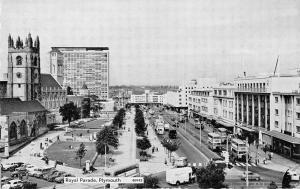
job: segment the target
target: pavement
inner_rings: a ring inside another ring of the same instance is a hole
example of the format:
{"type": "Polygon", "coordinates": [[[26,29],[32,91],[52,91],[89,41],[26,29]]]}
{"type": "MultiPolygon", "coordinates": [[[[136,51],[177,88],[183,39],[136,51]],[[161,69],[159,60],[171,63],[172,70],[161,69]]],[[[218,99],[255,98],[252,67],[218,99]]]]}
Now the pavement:
{"type": "MultiPolygon", "coordinates": [[[[147,128],[148,134],[148,138],[152,146],[153,147],[158,148],[158,151],[154,151],[152,154],[151,147],[148,153],[151,153],[152,157],[147,161],[144,161],[140,162],[140,170],[141,174],[149,173],[147,174],[153,174],[165,171],[169,169],[173,168],[172,163],[171,163],[166,151],[162,145],[158,137],[157,137],[153,127],[150,125],[149,124],[147,128]],[[167,164],[164,163],[167,161],[167,164]]],[[[173,158],[177,158],[178,156],[176,152],[173,152],[172,154],[173,158]]]]}
{"type": "Polygon", "coordinates": [[[258,166],[276,171],[284,172],[288,169],[295,171],[299,174],[300,174],[300,164],[282,156],[278,154],[274,153],[273,152],[273,156],[270,161],[268,159],[264,165],[263,161],[266,157],[267,159],[269,158],[268,156],[269,152],[265,153],[260,146],[257,150],[256,146],[252,145],[250,145],[250,154],[253,160],[255,160],[257,156],[259,160],[258,166]]]}

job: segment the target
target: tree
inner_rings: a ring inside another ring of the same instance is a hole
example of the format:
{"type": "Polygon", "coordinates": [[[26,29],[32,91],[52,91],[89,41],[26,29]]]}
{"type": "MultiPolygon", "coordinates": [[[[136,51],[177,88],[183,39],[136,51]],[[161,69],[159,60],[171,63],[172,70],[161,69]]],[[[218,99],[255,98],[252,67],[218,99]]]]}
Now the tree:
{"type": "Polygon", "coordinates": [[[288,172],[288,170],[287,170],[284,175],[283,177],[282,184],[282,188],[290,188],[291,177],[288,172]]]}
{"type": "Polygon", "coordinates": [[[117,136],[114,135],[115,130],[111,127],[109,126],[105,126],[102,130],[97,133],[95,145],[96,145],[96,153],[91,163],[92,167],[93,166],[99,154],[104,155],[104,154],[109,152],[109,146],[111,146],[115,148],[117,148],[119,144],[119,140],[118,140],[117,136]]]}
{"type": "Polygon", "coordinates": [[[137,148],[141,149],[143,151],[150,148],[151,146],[151,144],[147,137],[143,137],[143,139],[137,139],[137,148]]]}
{"type": "Polygon", "coordinates": [[[215,164],[212,162],[210,162],[206,167],[202,167],[196,171],[197,179],[200,188],[222,188],[226,187],[224,183],[225,179],[225,174],[224,169],[223,167],[219,167],[215,164]]]}
{"type": "Polygon", "coordinates": [[[91,110],[90,105],[90,98],[84,98],[82,102],[82,108],[81,106],[82,112],[82,118],[85,118],[90,117],[90,108],[91,110]]]}
{"type": "Polygon", "coordinates": [[[73,102],[72,102],[65,104],[61,107],[60,107],[59,111],[61,116],[63,117],[63,121],[68,121],[70,127],[70,122],[73,120],[75,120],[79,118],[80,116],[79,112],[80,112],[76,105],[75,106],[73,102]]]}
{"type": "Polygon", "coordinates": [[[73,95],[73,91],[71,87],[69,85],[67,88],[67,95],[73,95]]]}
{"type": "Polygon", "coordinates": [[[171,158],[172,152],[173,152],[179,149],[180,145],[181,145],[181,141],[179,139],[173,140],[172,140],[168,138],[164,138],[161,142],[163,146],[167,149],[168,156],[170,159],[171,162],[171,158]]]}
{"type": "Polygon", "coordinates": [[[78,158],[80,162],[80,168],[81,166],[81,161],[86,154],[86,150],[87,152],[85,145],[82,143],[81,143],[77,151],[76,152],[76,158],[75,156],[76,161],[78,158]]]}

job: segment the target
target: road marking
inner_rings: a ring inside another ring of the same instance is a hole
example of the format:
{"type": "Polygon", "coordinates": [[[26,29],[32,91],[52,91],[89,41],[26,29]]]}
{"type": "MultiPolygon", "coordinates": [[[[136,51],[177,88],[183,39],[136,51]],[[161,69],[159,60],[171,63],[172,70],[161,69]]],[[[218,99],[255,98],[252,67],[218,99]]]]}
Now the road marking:
{"type": "Polygon", "coordinates": [[[199,163],[200,168],[202,165],[202,163],[199,163]]]}
{"type": "Polygon", "coordinates": [[[193,166],[196,167],[197,165],[197,163],[193,163],[193,166]]]}
{"type": "Polygon", "coordinates": [[[188,163],[188,166],[191,166],[191,163],[188,163]]]}
{"type": "Polygon", "coordinates": [[[236,162],[235,164],[238,166],[242,166],[240,164],[236,162]]]}
{"type": "Polygon", "coordinates": [[[247,166],[243,163],[239,163],[243,166],[247,166]]]}
{"type": "Polygon", "coordinates": [[[251,164],[247,163],[248,166],[251,166],[251,164]]]}
{"type": "Polygon", "coordinates": [[[255,163],[251,163],[251,165],[256,167],[257,165],[255,163]]]}

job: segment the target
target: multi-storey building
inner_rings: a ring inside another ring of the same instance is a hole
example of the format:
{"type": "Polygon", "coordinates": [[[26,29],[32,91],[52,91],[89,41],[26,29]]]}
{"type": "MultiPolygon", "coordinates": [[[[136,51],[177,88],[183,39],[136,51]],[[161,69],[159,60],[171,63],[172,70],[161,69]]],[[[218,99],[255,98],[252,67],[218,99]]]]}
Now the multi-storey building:
{"type": "Polygon", "coordinates": [[[190,95],[188,95],[189,104],[188,107],[188,116],[191,117],[198,117],[202,120],[212,120],[213,118],[213,91],[214,93],[213,89],[217,84],[216,79],[212,78],[199,78],[201,79],[197,80],[196,86],[192,88],[190,95]]]}
{"type": "Polygon", "coordinates": [[[61,82],[62,81],[62,85],[64,88],[71,87],[74,94],[79,94],[81,88],[85,83],[89,89],[91,95],[97,95],[101,99],[105,100],[108,99],[109,81],[109,47],[52,47],[52,49],[50,52],[50,70],[52,75],[57,76],[57,80],[61,82]],[[62,75],[63,75],[63,79],[59,79],[62,75]]]}
{"type": "Polygon", "coordinates": [[[181,110],[187,110],[188,106],[188,97],[191,93],[191,92],[196,86],[196,80],[192,80],[187,83],[181,86],[179,86],[179,89],[175,91],[167,91],[164,98],[164,103],[166,106],[179,112],[181,110]]]}
{"type": "Polygon", "coordinates": [[[235,110],[234,103],[235,105],[234,94],[235,86],[231,83],[221,83],[220,86],[213,88],[214,91],[213,96],[214,101],[213,106],[213,118],[216,122],[216,123],[222,125],[220,126],[225,127],[230,130],[233,131],[235,123],[235,110]]]}
{"type": "Polygon", "coordinates": [[[300,138],[296,131],[297,131],[297,98],[297,94],[292,92],[300,89],[300,75],[281,75],[279,76],[267,76],[245,77],[235,79],[235,84],[238,88],[235,92],[235,114],[237,132],[252,132],[257,134],[260,142],[269,145],[274,149],[288,156],[300,158],[299,153],[300,138]]]}
{"type": "Polygon", "coordinates": [[[148,91],[150,90],[145,90],[145,93],[143,94],[132,94],[130,98],[130,103],[139,104],[163,104],[164,100],[164,95],[162,94],[158,94],[148,91]]]}

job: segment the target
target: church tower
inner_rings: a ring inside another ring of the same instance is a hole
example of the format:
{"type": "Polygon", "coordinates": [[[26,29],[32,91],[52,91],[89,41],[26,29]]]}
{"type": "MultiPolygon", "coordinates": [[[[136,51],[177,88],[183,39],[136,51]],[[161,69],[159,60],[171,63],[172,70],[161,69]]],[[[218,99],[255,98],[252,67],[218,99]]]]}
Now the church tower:
{"type": "Polygon", "coordinates": [[[41,100],[41,93],[40,70],[40,48],[39,37],[37,36],[35,41],[33,42],[32,38],[30,32],[25,40],[25,45],[19,36],[14,44],[13,38],[9,35],[8,40],[8,72],[7,93],[8,98],[15,98],[19,97],[23,101],[37,100],[41,100]]]}

